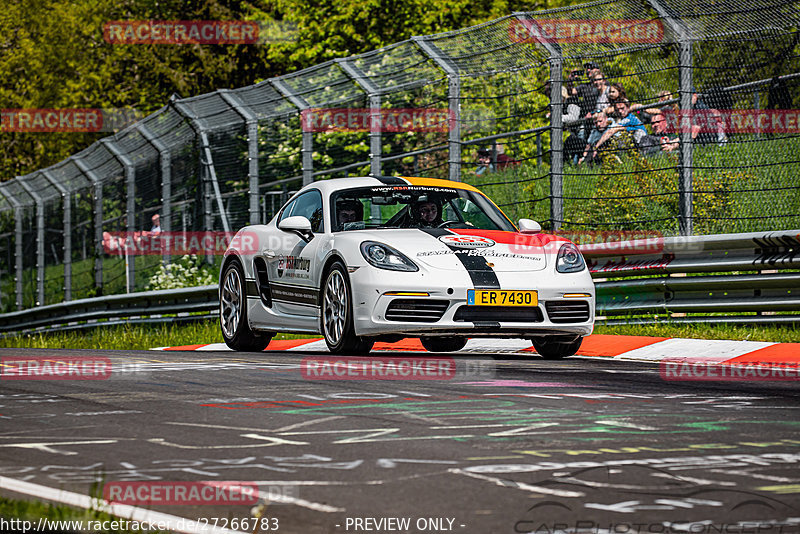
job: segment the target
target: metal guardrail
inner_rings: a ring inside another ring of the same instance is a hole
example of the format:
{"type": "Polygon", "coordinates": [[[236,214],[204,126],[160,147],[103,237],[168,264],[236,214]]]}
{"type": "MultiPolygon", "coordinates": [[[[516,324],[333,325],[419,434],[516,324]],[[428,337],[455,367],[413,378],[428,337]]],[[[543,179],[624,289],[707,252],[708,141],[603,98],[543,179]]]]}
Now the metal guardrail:
{"type": "Polygon", "coordinates": [[[219,304],[218,297],[218,285],[214,285],[113,295],[65,302],[18,311],[0,315],[0,333],[23,332],[46,328],[50,331],[79,329],[125,323],[168,323],[211,318],[216,317],[216,313],[208,313],[216,310],[219,304]]]}
{"type": "MultiPolygon", "coordinates": [[[[597,286],[597,313],[599,321],[609,324],[637,324],[668,320],[678,322],[770,323],[800,323],[800,230],[686,237],[653,238],[580,245],[597,286]],[[685,314],[725,314],[721,315],[689,315],[685,314]]],[[[70,301],[0,315],[0,333],[69,330],[125,323],[167,323],[215,318],[218,305],[218,285],[133,293],[70,301]]]]}
{"type": "Polygon", "coordinates": [[[637,324],[663,321],[688,322],[761,323],[800,323],[800,272],[791,272],[800,269],[800,230],[687,237],[654,238],[586,245],[580,247],[588,261],[597,289],[597,314],[600,321],[609,324],[637,324]],[[726,314],[700,316],[687,314],[726,314]]]}

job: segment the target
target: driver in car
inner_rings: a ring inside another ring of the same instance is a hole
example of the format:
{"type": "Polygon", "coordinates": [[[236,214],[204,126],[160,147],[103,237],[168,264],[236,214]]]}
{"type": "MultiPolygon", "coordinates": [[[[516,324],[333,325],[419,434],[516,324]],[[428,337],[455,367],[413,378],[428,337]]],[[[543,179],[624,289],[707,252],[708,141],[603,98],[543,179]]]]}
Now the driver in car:
{"type": "Polygon", "coordinates": [[[440,210],[438,204],[430,200],[425,201],[418,201],[412,206],[411,213],[418,227],[436,227],[443,222],[440,216],[440,210]]]}

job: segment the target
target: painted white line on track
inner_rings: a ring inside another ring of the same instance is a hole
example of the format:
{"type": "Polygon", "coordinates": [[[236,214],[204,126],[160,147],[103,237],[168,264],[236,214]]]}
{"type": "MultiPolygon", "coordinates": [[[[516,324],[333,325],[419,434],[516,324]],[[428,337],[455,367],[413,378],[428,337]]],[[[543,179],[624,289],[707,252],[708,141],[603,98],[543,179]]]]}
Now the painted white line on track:
{"type": "Polygon", "coordinates": [[[573,498],[586,496],[584,493],[533,485],[502,478],[475,473],[455,468],[447,471],[454,474],[462,475],[490,482],[502,487],[512,488],[530,492],[561,497],[573,498]]]}
{"type": "Polygon", "coordinates": [[[314,340],[304,344],[294,347],[287,349],[290,351],[329,351],[326,342],[322,339],[314,340]]]}
{"type": "Polygon", "coordinates": [[[275,495],[266,494],[259,492],[261,498],[269,502],[285,504],[290,504],[303,507],[314,511],[331,513],[344,512],[345,509],[332,506],[325,504],[317,503],[289,496],[279,494],[275,495]]]}
{"type": "Polygon", "coordinates": [[[701,359],[710,363],[719,363],[775,344],[768,342],[692,339],[682,338],[673,338],[629,351],[614,357],[616,359],[647,361],[658,361],[666,359],[674,360],[683,359],[695,361],[701,359]]]}
{"type": "Polygon", "coordinates": [[[110,504],[107,500],[92,498],[90,496],[6,477],[0,476],[0,487],[10,491],[85,509],[96,509],[124,519],[141,523],[168,525],[164,530],[186,534],[239,534],[242,532],[217,527],[207,524],[200,524],[194,520],[128,505],[116,504],[110,504]]]}
{"type": "Polygon", "coordinates": [[[224,343],[213,343],[197,349],[195,350],[199,351],[233,351],[224,343]]]}

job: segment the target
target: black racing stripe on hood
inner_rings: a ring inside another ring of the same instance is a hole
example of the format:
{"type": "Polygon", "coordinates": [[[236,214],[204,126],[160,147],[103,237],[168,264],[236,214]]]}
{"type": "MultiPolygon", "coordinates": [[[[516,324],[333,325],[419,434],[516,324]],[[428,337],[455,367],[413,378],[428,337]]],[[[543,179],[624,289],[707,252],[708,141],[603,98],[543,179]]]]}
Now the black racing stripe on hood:
{"type": "MultiPolygon", "coordinates": [[[[463,249],[447,245],[450,249],[454,251],[455,255],[466,269],[472,281],[474,288],[479,289],[500,289],[499,281],[495,272],[488,264],[486,258],[482,256],[473,256],[466,254],[459,254],[463,249]]],[[[446,235],[459,235],[444,228],[420,228],[420,230],[436,238],[446,235]]]]}

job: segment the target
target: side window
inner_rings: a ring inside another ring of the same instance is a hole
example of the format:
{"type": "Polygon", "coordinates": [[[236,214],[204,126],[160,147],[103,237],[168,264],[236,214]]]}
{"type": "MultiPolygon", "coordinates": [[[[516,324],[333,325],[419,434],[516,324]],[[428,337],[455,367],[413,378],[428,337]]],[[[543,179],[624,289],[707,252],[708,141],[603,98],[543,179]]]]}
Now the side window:
{"type": "Polygon", "coordinates": [[[462,217],[460,216],[459,211],[462,207],[463,202],[461,198],[457,198],[443,204],[443,212],[441,217],[443,221],[461,221],[462,217]],[[453,203],[457,206],[454,208],[453,203]]]}
{"type": "Polygon", "coordinates": [[[322,232],[323,228],[323,218],[322,197],[320,192],[314,189],[302,194],[293,201],[284,211],[281,216],[280,221],[290,216],[302,216],[307,218],[311,223],[312,231],[316,233],[322,232]]]}
{"type": "Polygon", "coordinates": [[[466,223],[476,228],[493,230],[498,228],[483,211],[482,209],[470,200],[461,198],[455,200],[466,223]]]}

